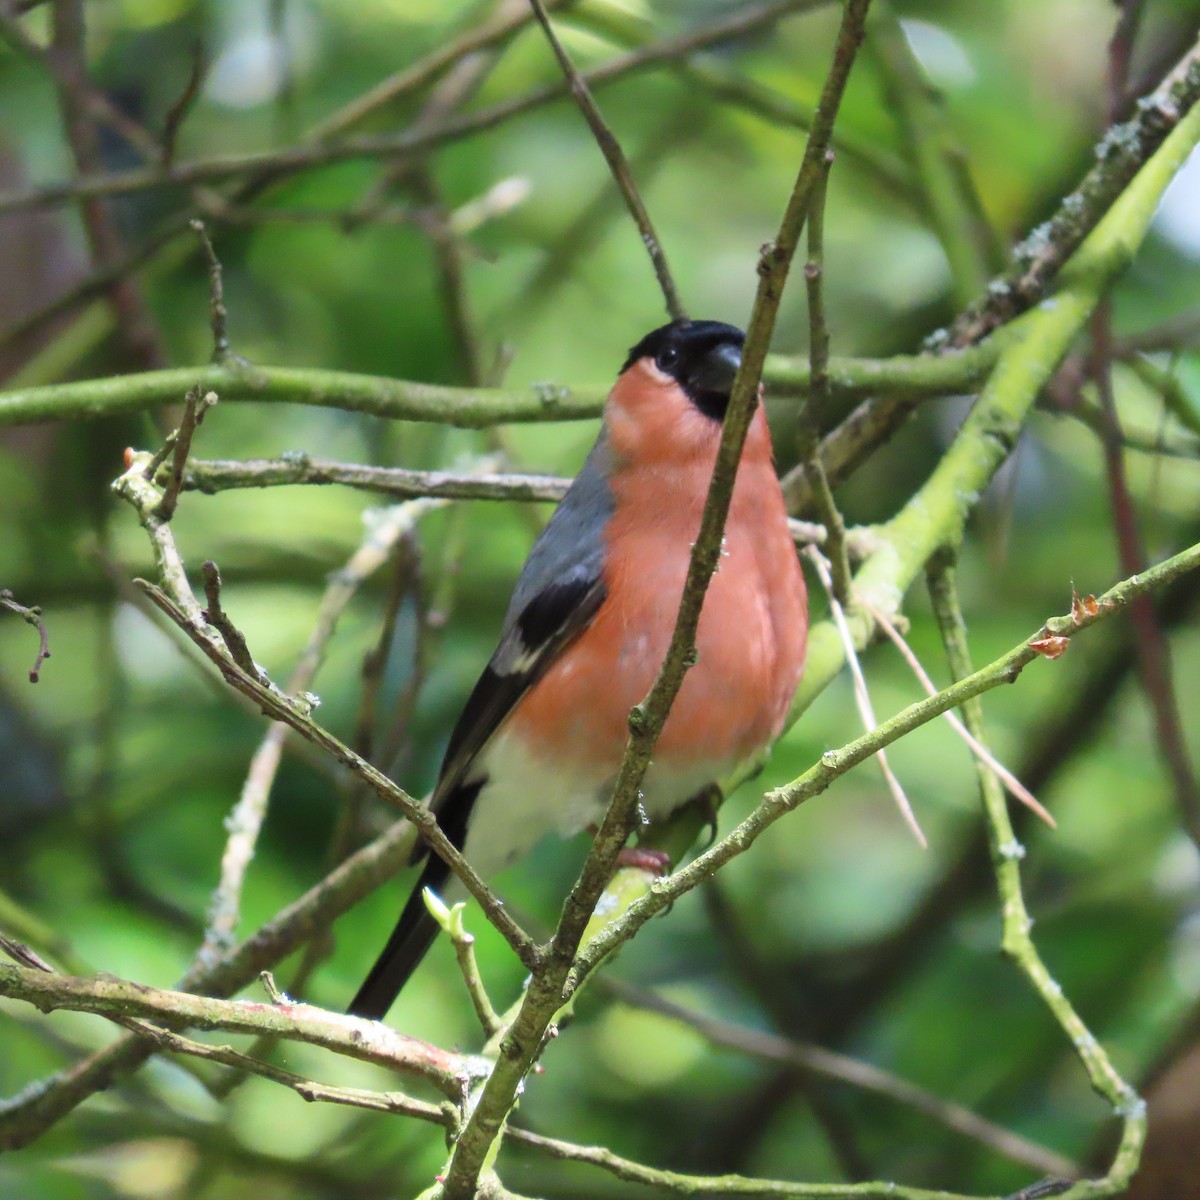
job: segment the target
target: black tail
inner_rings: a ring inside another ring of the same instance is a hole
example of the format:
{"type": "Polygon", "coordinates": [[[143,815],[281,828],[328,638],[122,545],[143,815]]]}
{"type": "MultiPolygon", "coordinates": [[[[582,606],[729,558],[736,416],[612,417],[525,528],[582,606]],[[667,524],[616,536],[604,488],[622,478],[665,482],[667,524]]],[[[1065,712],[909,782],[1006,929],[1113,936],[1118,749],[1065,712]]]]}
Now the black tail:
{"type": "Polygon", "coordinates": [[[404,984],[423,958],[438,932],[438,926],[426,907],[422,893],[427,886],[438,890],[449,876],[449,868],[435,855],[430,855],[384,949],[347,1010],[351,1015],[378,1020],[383,1018],[394,1002],[404,984]]]}

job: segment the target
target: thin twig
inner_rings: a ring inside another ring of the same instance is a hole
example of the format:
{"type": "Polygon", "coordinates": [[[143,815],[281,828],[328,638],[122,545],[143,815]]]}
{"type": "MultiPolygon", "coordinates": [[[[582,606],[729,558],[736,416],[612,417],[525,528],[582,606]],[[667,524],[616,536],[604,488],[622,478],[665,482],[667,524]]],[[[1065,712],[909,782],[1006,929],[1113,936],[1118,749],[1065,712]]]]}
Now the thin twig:
{"type": "Polygon", "coordinates": [[[1114,358],[1126,359],[1135,355],[1163,351],[1173,352],[1195,347],[1200,341],[1200,313],[1190,310],[1134,333],[1114,338],[1112,347],[1114,358]]]}
{"type": "MultiPolygon", "coordinates": [[[[570,478],[503,473],[424,471],[335,462],[298,453],[277,459],[243,460],[188,460],[182,489],[212,494],[231,489],[299,485],[342,485],[397,498],[437,497],[444,499],[559,502],[571,484],[570,478]]],[[[827,535],[824,525],[792,518],[788,523],[794,539],[800,545],[825,543],[827,535]]],[[[853,551],[860,531],[847,533],[848,550],[853,551]]]]}
{"type": "MultiPolygon", "coordinates": [[[[804,268],[808,306],[810,343],[809,408],[818,414],[822,413],[828,401],[829,387],[828,365],[830,340],[826,319],[823,293],[824,271],[824,223],[825,201],[829,176],[834,160],[833,151],[827,151],[822,165],[823,169],[814,188],[807,223],[807,258],[804,268]]],[[[810,417],[814,430],[818,422],[810,417]]]]}
{"type": "MultiPolygon", "coordinates": [[[[814,117],[814,109],[792,95],[740,75],[725,56],[698,55],[668,64],[691,89],[702,89],[706,95],[721,102],[721,111],[733,108],[741,109],[767,123],[789,130],[809,131],[814,117]]],[[[832,146],[838,157],[874,177],[889,197],[905,202],[915,210],[919,204],[910,167],[903,158],[883,148],[876,139],[843,128],[834,131],[832,146]]]]}
{"type": "MultiPolygon", "coordinates": [[[[1135,605],[1130,614],[1137,631],[1135,642],[1144,689],[1153,711],[1158,749],[1172,780],[1176,803],[1189,836],[1200,847],[1200,791],[1188,752],[1173,677],[1170,649],[1151,601],[1146,597],[1135,605]]],[[[1111,304],[1106,300],[1098,307],[1092,321],[1093,352],[1092,371],[1104,417],[1103,449],[1120,566],[1124,574],[1134,574],[1147,560],[1138,525],[1134,502],[1125,471],[1120,423],[1113,394],[1111,368],[1111,304]]]]}
{"type": "Polygon", "coordinates": [[[1119,114],[1126,106],[1131,62],[1135,43],[1143,12],[1143,0],[1114,0],[1119,10],[1117,22],[1108,44],[1109,79],[1106,123],[1110,125],[1116,121],[1119,114]]]}
{"type": "Polygon", "coordinates": [[[477,325],[467,295],[465,276],[465,262],[461,239],[451,227],[449,211],[443,202],[440,190],[428,167],[420,166],[409,172],[410,184],[426,212],[422,224],[429,236],[437,266],[443,309],[461,373],[459,377],[474,387],[483,384],[482,353],[477,325]]]}
{"type": "MultiPolygon", "coordinates": [[[[53,73],[63,120],[63,126],[79,178],[93,178],[104,174],[104,158],[90,100],[91,90],[87,74],[85,0],[57,0],[53,7],[53,31],[50,57],[56,65],[53,73]]],[[[138,283],[126,276],[116,276],[106,286],[118,330],[130,362],[139,369],[153,369],[164,362],[161,333],[138,283]]],[[[80,196],[80,208],[93,264],[102,269],[118,262],[125,256],[120,231],[103,199],[97,196],[80,196]]]]}
{"type": "MultiPolygon", "coordinates": [[[[1178,372],[1180,351],[1173,352],[1169,364],[1163,364],[1141,353],[1124,361],[1140,381],[1156,392],[1161,398],[1165,408],[1192,436],[1181,442],[1174,440],[1168,442],[1159,428],[1152,444],[1162,445],[1164,454],[1186,449],[1187,456],[1194,458],[1198,444],[1194,435],[1200,435],[1200,409],[1192,399],[1178,372]]],[[[1123,428],[1122,432],[1125,442],[1135,449],[1140,438],[1123,428]]]]}
{"type": "MultiPolygon", "coordinates": [[[[1019,870],[1023,851],[1014,834],[1002,786],[990,767],[977,760],[977,771],[1003,920],[1002,950],[1023,974],[1060,1027],[1083,1066],[1094,1091],[1111,1103],[1122,1124],[1121,1141],[1103,1182],[1105,1190],[1081,1189],[1081,1195],[1122,1195],[1139,1163],[1146,1130],[1146,1106],[1117,1070],[1103,1048],[1082,1021],[1058,983],[1049,973],[1029,933],[1033,924],[1024,901],[1019,870]]],[[[955,566],[949,555],[937,555],[929,567],[929,590],[953,677],[962,681],[973,675],[965,627],[959,604],[955,566]]],[[[1033,650],[1049,636],[1069,636],[1069,631],[1112,611],[1112,592],[1092,605],[1074,607],[1071,616],[1030,644],[1033,650]]],[[[963,706],[963,722],[979,742],[983,740],[982,709],[977,696],[967,698],[963,706]]],[[[1144,592],[1139,585],[1150,572],[1127,581],[1120,607],[1127,607],[1144,592]]],[[[1188,553],[1200,560],[1199,547],[1188,553]]]]}
{"type": "Polygon", "coordinates": [[[81,957],[72,947],[69,939],[61,934],[2,890],[0,890],[0,924],[8,934],[23,943],[31,943],[50,956],[58,966],[72,973],[87,973],[90,969],[81,957]]]}
{"type": "MultiPolygon", "coordinates": [[[[1117,431],[1121,447],[1125,450],[1153,456],[1191,460],[1200,459],[1200,440],[1191,435],[1169,434],[1160,427],[1152,431],[1130,427],[1123,419],[1117,431]]],[[[1101,404],[1081,391],[1075,391],[1065,408],[1056,398],[1047,398],[1040,407],[1056,416],[1068,416],[1080,422],[1101,438],[1112,435],[1111,426],[1101,404]]],[[[1138,359],[1129,364],[1142,381],[1160,393],[1166,410],[1174,412],[1174,405],[1178,398],[1178,381],[1159,376],[1161,369],[1144,359],[1138,359]]]]}
{"type": "MultiPolygon", "coordinates": [[[[344,207],[295,207],[239,205],[225,202],[216,197],[216,202],[204,204],[203,214],[213,221],[232,226],[247,227],[278,225],[331,225],[345,229],[347,224],[347,214],[344,207]]],[[[428,218],[423,211],[408,204],[390,204],[375,209],[362,220],[379,226],[408,225],[424,229],[428,227],[428,218]]]]}
{"type": "Polygon", "coordinates": [[[0,933],[0,951],[6,955],[19,965],[29,968],[53,973],[54,968],[39,955],[27,945],[0,933]]]}
{"type": "MultiPolygon", "coordinates": [[[[845,543],[845,527],[818,451],[819,429],[829,403],[829,339],[823,294],[824,264],[823,234],[825,201],[828,177],[833,160],[832,150],[826,152],[823,171],[814,189],[807,224],[807,260],[804,267],[809,317],[810,345],[810,382],[809,397],[798,418],[798,450],[816,505],[816,514],[826,530],[825,553],[828,557],[832,579],[830,594],[843,606],[849,603],[851,574],[845,543]]],[[[895,795],[902,795],[885,761],[881,756],[880,765],[895,795]]]]}
{"type": "Polygon", "coordinates": [[[425,1080],[452,1098],[460,1095],[463,1077],[478,1074],[479,1061],[399,1033],[380,1023],[335,1013],[305,1004],[234,1001],[147,986],[108,976],[89,979],[0,963],[0,995],[21,999],[48,1011],[59,1008],[107,1016],[136,1017],[195,1027],[245,1033],[272,1033],[285,1039],[328,1048],[353,1059],[373,1063],[425,1080]]]}
{"type": "MultiPolygon", "coordinates": [[[[878,725],[868,690],[842,606],[835,592],[828,562],[816,547],[809,546],[804,555],[813,565],[827,594],[832,617],[837,628],[851,673],[856,704],[865,729],[870,730],[878,725]]],[[[881,749],[876,757],[887,787],[903,818],[922,848],[928,848],[928,843],[902,786],[890,767],[885,751],[881,749]]]]}
{"type": "Polygon", "coordinates": [[[198,236],[207,266],[210,286],[210,318],[213,342],[212,363],[223,364],[230,357],[231,349],[227,333],[227,309],[224,302],[222,267],[203,221],[197,218],[189,222],[190,227],[198,236]]]}
{"type": "Polygon", "coordinates": [[[109,99],[107,95],[87,78],[78,78],[62,58],[32,38],[5,4],[0,4],[0,36],[15,50],[37,64],[57,81],[58,85],[74,88],[85,100],[92,115],[120,137],[125,139],[146,160],[158,158],[160,148],[143,127],[109,99]]]}
{"type": "Polygon", "coordinates": [[[150,1042],[160,1051],[184,1055],[218,1063],[235,1069],[237,1073],[254,1075],[289,1088],[305,1100],[343,1105],[374,1111],[398,1114],[443,1125],[447,1123],[448,1111],[444,1107],[417,1099],[397,1090],[382,1092],[350,1087],[341,1087],[322,1084],[227,1046],[197,1041],[147,1021],[113,1018],[140,1038],[150,1042]]]}
{"type": "Polygon", "coordinates": [[[1013,267],[987,285],[985,296],[964,312],[949,329],[928,339],[930,349],[969,346],[1038,301],[1058,272],[1143,165],[1200,98],[1200,42],[1195,43],[1150,95],[1139,101],[1134,115],[1127,123],[1110,127],[1096,147],[1096,162],[1076,188],[1065,198],[1049,221],[1035,228],[1013,252],[1013,267]]]}
{"type": "Polygon", "coordinates": [[[672,277],[661,242],[638,191],[627,159],[617,139],[605,122],[584,79],[557,37],[542,0],[529,1],[570,87],[571,93],[585,118],[617,184],[651,261],[670,316],[674,320],[686,319],[686,313],[672,277]]]}
{"type": "Polygon", "coordinates": [[[218,631],[233,661],[246,673],[265,683],[267,677],[254,661],[244,635],[223,609],[220,596],[221,578],[217,564],[210,559],[202,563],[202,576],[207,607],[204,612],[205,620],[218,631]]]}
{"type": "Polygon", "coordinates": [[[25,606],[17,602],[11,589],[1,589],[0,594],[0,607],[17,614],[27,623],[37,629],[39,636],[39,647],[34,664],[28,674],[29,682],[35,684],[39,682],[42,663],[51,656],[48,639],[48,635],[41,608],[37,606],[25,606]]]}
{"type": "MultiPolygon", "coordinates": [[[[499,42],[459,59],[437,83],[407,126],[408,133],[413,134],[436,128],[461,109],[476,94],[500,59],[503,47],[499,42]]],[[[389,195],[406,183],[413,182],[421,190],[423,177],[432,185],[431,164],[427,157],[403,155],[386,166],[364,195],[344,216],[344,228],[350,232],[375,219],[377,213],[386,208],[389,195]]],[[[425,213],[420,213],[420,223],[436,236],[440,216],[435,212],[425,219],[425,213]]],[[[525,10],[524,0],[509,0],[525,10]]],[[[434,199],[434,207],[440,207],[440,201],[434,199]]]]}
{"type": "Polygon", "coordinates": [[[606,979],[605,988],[626,1004],[658,1014],[696,1030],[709,1043],[768,1062],[850,1084],[859,1089],[888,1097],[987,1147],[1009,1159],[1056,1176],[1077,1176],[1080,1170],[1072,1161],[980,1116],[964,1106],[952,1102],[867,1062],[826,1049],[818,1044],[797,1041],[742,1026],[690,1009],[654,992],[614,979],[606,979]]]}
{"type": "Polygon", "coordinates": [[[443,1200],[465,1200],[476,1193],[478,1181],[523,1082],[541,1050],[548,1030],[564,1002],[570,1000],[580,942],[632,827],[640,785],[692,655],[703,598],[719,559],[722,535],[744,441],[757,404],[762,371],[782,292],[829,142],[845,85],[862,36],[869,0],[847,0],[815,123],[777,236],[759,262],[760,281],[737,376],[733,385],[716,459],[669,648],[648,696],[629,714],[630,735],[611,800],[584,867],[566,899],[555,933],[504,1039],[505,1048],[467,1117],[444,1172],[443,1200]]]}
{"type": "Polygon", "coordinates": [[[143,580],[134,580],[144,593],[193,641],[233,688],[255,701],[266,715],[285,722],[336,762],[347,768],[386,802],[392,805],[415,826],[431,850],[445,861],[480,905],[526,967],[531,969],[540,959],[531,938],[519,927],[498,898],[471,867],[442,830],[433,814],[394,782],[310,718],[312,704],[294,701],[234,662],[218,633],[208,625],[189,585],[183,563],[167,522],[158,515],[161,499],[158,489],[146,477],[147,455],[134,455],[126,472],[113,485],[114,491],[133,506],[152,542],[163,588],[143,580]]]}
{"type": "MultiPolygon", "coordinates": [[[[401,821],[345,861],[210,968],[190,970],[178,984],[180,990],[227,997],[256,978],[259,971],[282,960],[369,893],[394,877],[395,872],[409,860],[415,838],[413,828],[401,821]]],[[[0,1106],[0,1150],[17,1149],[30,1143],[95,1092],[110,1086],[117,1077],[139,1067],[155,1052],[153,1046],[127,1036],[71,1065],[0,1106]]]]}
{"type": "MultiPolygon", "coordinates": [[[[260,176],[272,182],[287,174],[346,161],[417,154],[487,131],[518,116],[561,99],[570,86],[551,85],[453,119],[428,131],[359,136],[338,142],[321,141],[260,153],[234,154],[174,164],[167,169],[157,165],[114,172],[90,174],[69,182],[42,186],[33,190],[0,192],[0,212],[57,205],[82,197],[119,195],[171,185],[183,186],[247,176],[260,176]]],[[[581,75],[590,88],[608,84],[637,71],[684,58],[698,50],[736,38],[778,21],[786,14],[820,6],[829,0],[775,0],[741,10],[686,33],[633,50],[581,75]]]]}
{"type": "MultiPolygon", "coordinates": [[[[458,63],[484,50],[505,45],[533,19],[526,0],[508,0],[489,20],[471,25],[457,37],[447,40],[415,63],[404,67],[341,107],[332,115],[313,128],[308,137],[314,141],[325,141],[340,135],[398,100],[419,92],[458,63]]],[[[570,0],[547,0],[551,8],[557,8],[570,0]]]]}
{"type": "MultiPolygon", "coordinates": [[[[973,754],[996,774],[1012,796],[1027,807],[1052,828],[1058,827],[1056,821],[1026,786],[994,756],[966,727],[953,711],[947,711],[942,715],[967,744],[973,754]]],[[[938,690],[918,658],[894,624],[879,610],[870,608],[871,615],[896,647],[928,695],[935,695],[938,690]]]]}
{"type": "MultiPolygon", "coordinates": [[[[204,391],[202,385],[196,385],[187,394],[179,428],[167,438],[162,452],[164,456],[169,451],[171,459],[171,469],[161,496],[156,515],[164,523],[169,522],[174,515],[182,486],[183,477],[193,437],[208,410],[218,402],[217,394],[212,391],[204,391]]],[[[156,473],[158,462],[152,459],[148,470],[150,475],[156,473]]]]}
{"type": "Polygon", "coordinates": [[[780,1179],[752,1178],[731,1174],[701,1176],[652,1167],[619,1155],[602,1146],[582,1146],[522,1130],[512,1130],[511,1137],[514,1142],[535,1148],[564,1161],[585,1163],[605,1171],[619,1179],[646,1186],[670,1195],[760,1198],[764,1200],[984,1200],[946,1191],[907,1186],[893,1181],[850,1183],[806,1183],[780,1179]]]}
{"type": "Polygon", "coordinates": [[[1052,1197],[1058,1197],[1069,1191],[1073,1185],[1070,1180],[1046,1179],[1033,1184],[1007,1196],[1003,1200],[1048,1200],[1052,1197]]]}
{"type": "Polygon", "coordinates": [[[199,95],[206,71],[206,64],[203,45],[198,39],[193,46],[188,77],[178,98],[171,107],[165,118],[159,160],[163,167],[169,168],[174,162],[180,129],[199,95]]]}
{"type": "Polygon", "coordinates": [[[317,723],[298,705],[242,670],[194,624],[166,592],[144,580],[137,580],[138,585],[214,663],[230,685],[254,699],[269,717],[283,721],[354,773],[386,802],[398,809],[417,829],[431,851],[443,859],[485,911],[488,918],[509,943],[520,960],[531,969],[540,959],[532,940],[509,915],[504,905],[467,862],[439,826],[433,814],[384,775],[317,723]]]}
{"type": "Polygon", "coordinates": [[[490,1040],[506,1026],[494,1007],[483,984],[475,953],[475,937],[466,930],[464,921],[465,903],[459,902],[448,908],[430,888],[426,888],[423,895],[427,909],[452,942],[463,981],[485,1037],[490,1040]]]}
{"type": "MultiPolygon", "coordinates": [[[[613,220],[626,212],[621,198],[613,189],[610,177],[605,174],[591,196],[561,231],[550,236],[536,265],[522,284],[509,309],[507,325],[510,337],[520,338],[557,302],[560,290],[570,281],[579,277],[579,266],[597,249],[613,220]]],[[[689,101],[680,104],[658,127],[644,132],[630,156],[630,172],[645,187],[684,150],[691,141],[706,136],[706,110],[689,101]]]]}
{"type": "MultiPolygon", "coordinates": [[[[242,791],[224,825],[229,834],[221,861],[220,880],[211,898],[205,938],[194,959],[196,965],[208,965],[233,945],[240,908],[240,899],[246,872],[253,857],[275,779],[290,730],[289,725],[277,721],[270,726],[251,761],[242,791]]],[[[397,541],[411,531],[421,516],[439,506],[441,502],[425,500],[393,506],[370,522],[367,536],[342,569],[333,573],[319,606],[317,622],[284,690],[293,697],[306,692],[312,686],[341,613],[366,579],[385,562],[397,541]]],[[[221,623],[213,619],[214,595],[209,590],[210,563],[203,564],[210,622],[221,629],[234,660],[249,674],[259,673],[247,651],[246,662],[238,657],[221,623]]]]}
{"type": "Polygon", "coordinates": [[[836,778],[907,733],[985,691],[1014,681],[1030,663],[1046,656],[1047,642],[1061,651],[1074,634],[1127,608],[1133,599],[1200,567],[1200,544],[1196,545],[1112,587],[1092,604],[1046,621],[1039,630],[996,660],[928,698],[915,703],[838,750],[826,751],[818,762],[793,781],[766,794],[757,808],[725,837],[674,873],[657,881],[653,889],[633,903],[620,918],[603,927],[580,952],[572,972],[572,981],[577,987],[595,967],[653,917],[739,855],[744,854],[765,829],[809,799],[824,792],[836,778]]]}

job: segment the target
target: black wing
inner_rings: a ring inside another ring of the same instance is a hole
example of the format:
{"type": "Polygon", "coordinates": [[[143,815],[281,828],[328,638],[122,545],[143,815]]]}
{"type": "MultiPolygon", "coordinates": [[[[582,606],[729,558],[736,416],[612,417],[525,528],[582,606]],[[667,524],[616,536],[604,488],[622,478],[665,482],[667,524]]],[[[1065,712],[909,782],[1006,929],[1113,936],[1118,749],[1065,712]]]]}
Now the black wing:
{"type": "Polygon", "coordinates": [[[450,737],[431,807],[446,828],[463,824],[452,811],[456,797],[471,791],[463,785],[475,782],[472,769],[481,751],[528,689],[533,686],[561,651],[590,625],[606,594],[603,578],[604,530],[615,506],[609,483],[610,453],[603,431],[574,482],[535,544],[513,591],[498,647],[473,690],[450,737]]]}
{"type": "Polygon", "coordinates": [[[606,591],[601,579],[581,579],[554,586],[536,597],[518,618],[470,694],[449,741],[439,781],[431,806],[446,825],[450,814],[444,813],[444,801],[469,775],[474,760],[523,695],[537,681],[560,651],[587,628],[603,600],[606,591]]]}
{"type": "MultiPolygon", "coordinates": [[[[588,627],[606,596],[603,579],[604,529],[614,505],[607,481],[608,453],[603,432],[576,480],[534,546],[514,590],[497,649],[472,692],[450,738],[439,780],[430,805],[448,839],[462,850],[472,807],[486,783],[486,775],[478,764],[478,756],[526,691],[540,678],[559,653],[588,627]]],[[[375,1019],[382,1018],[436,936],[438,926],[426,909],[422,894],[425,887],[440,889],[449,874],[447,865],[434,855],[429,857],[386,946],[350,1006],[350,1013],[375,1019]]]]}

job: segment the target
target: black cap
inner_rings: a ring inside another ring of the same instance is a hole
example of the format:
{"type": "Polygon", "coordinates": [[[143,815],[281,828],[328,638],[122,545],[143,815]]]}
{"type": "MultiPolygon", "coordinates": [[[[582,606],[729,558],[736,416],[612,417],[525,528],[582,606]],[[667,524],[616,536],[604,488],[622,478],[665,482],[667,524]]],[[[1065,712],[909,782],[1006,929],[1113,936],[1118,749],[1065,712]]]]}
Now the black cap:
{"type": "Polygon", "coordinates": [[[622,372],[641,359],[651,358],[657,368],[678,381],[685,393],[701,412],[715,420],[722,420],[728,405],[730,391],[741,360],[741,349],[746,335],[735,326],[715,321],[683,321],[669,323],[649,333],[630,351],[622,372]]]}

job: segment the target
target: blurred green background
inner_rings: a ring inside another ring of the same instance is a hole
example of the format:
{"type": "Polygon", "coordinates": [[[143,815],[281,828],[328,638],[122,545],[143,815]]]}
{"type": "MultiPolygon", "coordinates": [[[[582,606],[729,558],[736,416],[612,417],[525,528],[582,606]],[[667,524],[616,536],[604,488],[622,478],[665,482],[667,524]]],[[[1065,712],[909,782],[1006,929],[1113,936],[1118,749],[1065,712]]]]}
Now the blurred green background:
{"type": "MultiPolygon", "coordinates": [[[[144,533],[108,492],[126,446],[157,448],[175,413],[0,430],[0,584],[45,612],[53,652],[36,687],[26,683],[36,635],[12,615],[0,613],[0,927],[82,968],[169,987],[199,941],[232,806],[265,725],[130,602],[129,579],[153,570],[144,533]]],[[[856,1054],[1080,1162],[1102,1161],[1107,1117],[1050,1018],[997,953],[999,929],[968,752],[940,722],[902,741],[890,756],[930,840],[923,851],[902,825],[870,763],[775,827],[706,894],[695,892],[645,929],[611,971],[694,1009],[856,1054]]],[[[577,109],[562,100],[436,151],[383,195],[385,214],[348,222],[392,168],[374,159],[303,172],[210,226],[223,264],[233,349],[253,363],[330,368],[436,382],[607,384],[632,343],[665,317],[647,259],[577,109]],[[436,236],[448,213],[459,214],[457,318],[436,236]]],[[[985,701],[993,747],[1057,816],[1057,831],[1025,822],[1025,873],[1038,944],[1065,991],[1134,1082],[1200,1023],[1200,856],[1182,828],[1123,625],[1111,622],[985,701]]],[[[688,1172],[740,1171],[804,1180],[875,1178],[989,1194],[1017,1189],[1032,1172],[892,1101],[711,1048],[691,1029],[607,997],[597,986],[526,1091],[520,1124],[688,1172]]],[[[373,85],[514,5],[410,0],[114,1],[86,5],[91,77],[119,107],[156,132],[183,90],[198,43],[208,70],[179,136],[178,162],[288,144],[373,85]]],[[[402,1119],[313,1104],[257,1079],[218,1104],[179,1063],[159,1059],[0,1165],[0,1194],[18,1199],[375,1197],[415,1195],[443,1161],[440,1132],[402,1119]]],[[[764,90],[781,111],[808,111],[824,79],[837,11],[790,16],[694,61],[630,75],[596,94],[631,160],[691,313],[744,325],[753,298],[757,249],[773,235],[803,149],[802,130],[753,110],[744,91],[715,95],[714,78],[764,90]]],[[[896,2],[911,51],[944,100],[945,134],[963,149],[995,242],[980,267],[1045,216],[1088,167],[1105,121],[1106,48],[1115,8],[1102,0],[896,2]]],[[[827,305],[834,354],[909,353],[956,312],[961,291],[926,213],[901,187],[914,161],[878,56],[867,42],[844,102],[826,217],[827,305]]],[[[964,599],[977,662],[993,658],[1070,604],[1071,588],[1099,592],[1119,576],[1100,439],[1080,422],[1043,409],[972,523],[963,550],[964,599]]],[[[416,795],[431,785],[452,720],[492,647],[511,584],[548,508],[473,501],[427,516],[414,546],[420,579],[405,592],[377,711],[380,728],[413,683],[422,614],[433,611],[412,718],[400,729],[397,780],[416,795]]],[[[215,558],[225,577],[224,602],[273,679],[284,680],[311,631],[324,582],[358,546],[372,498],[333,487],[184,495],[174,529],[189,566],[215,558]]],[[[207,417],[194,452],[207,459],[303,452],[388,465],[453,468],[497,452],[515,469],[569,475],[596,433],[582,422],[475,433],[287,405],[223,404],[207,417]]],[[[243,898],[247,934],[324,874],[347,801],[345,781],[306,751],[287,754],[243,898]]],[[[1200,163],[1192,162],[1170,192],[1152,238],[1114,295],[1117,334],[1129,334],[1200,306],[1200,163]]],[[[0,216],[0,324],[15,325],[86,275],[90,252],[75,208],[0,216]]],[[[72,174],[53,85],[38,63],[0,50],[0,183],[14,189],[72,174]]],[[[582,0],[558,21],[565,44],[584,67],[733,13],[730,0],[582,0]]],[[[101,306],[0,344],[0,368],[23,383],[118,374],[142,366],[101,306]]],[[[837,494],[852,524],[892,515],[939,460],[966,402],[933,400],[837,494]]],[[[207,276],[187,234],[136,275],[165,365],[202,364],[210,353],[207,276]]],[[[115,1035],[103,1020],[0,1002],[0,1091],[9,1096],[115,1035]]],[[[1127,464],[1150,560],[1196,541],[1200,512],[1197,461],[1130,453],[1127,464]]],[[[355,730],[363,656],[377,638],[393,572],[379,572],[344,613],[317,683],[321,721],[345,739],[355,730]]],[[[722,828],[861,727],[844,677],[783,738],[762,775],[725,804],[722,828]]],[[[337,924],[332,952],[305,986],[305,999],[343,1008],[389,930],[408,879],[382,889],[337,924]]],[[[390,1016],[396,1028],[470,1050],[479,1040],[449,949],[438,944],[390,1016]]],[[[452,102],[470,112],[555,81],[557,70],[540,32],[525,26],[452,102]]],[[[545,931],[584,849],[550,844],[499,883],[515,913],[545,931]]],[[[547,1198],[649,1195],[596,1171],[509,1149],[501,1166],[511,1188],[547,1198]]],[[[1146,3],[1130,77],[1143,91],[1195,40],[1198,4],[1146,3]]],[[[1192,582],[1167,606],[1178,700],[1194,760],[1200,651],[1192,582]]],[[[194,203],[185,191],[162,189],[114,201],[108,209],[128,247],[194,203]]],[[[883,645],[864,659],[876,712],[885,717],[920,694],[906,666],[883,645]]],[[[290,1044],[275,1061],[323,1081],[387,1088],[384,1072],[290,1044]]],[[[1117,403],[1127,428],[1178,432],[1159,396],[1118,366],[1117,403]]],[[[516,997],[520,967],[477,918],[483,974],[499,1004],[516,997]]],[[[939,682],[945,679],[936,632],[919,589],[908,604],[912,644],[939,682]]],[[[356,132],[405,130],[446,76],[372,116],[356,132]]],[[[775,351],[804,353],[808,321],[795,280],[780,314],[775,351]]],[[[792,465],[796,397],[768,396],[781,471],[792,465]]],[[[1194,409],[1200,397],[1193,341],[1162,359],[1194,409]]],[[[136,165],[136,151],[115,135],[102,145],[108,168],[136,165]]],[[[354,826],[359,839],[387,818],[367,806],[354,826]]],[[[22,26],[40,40],[50,26],[42,6],[22,26]]]]}

